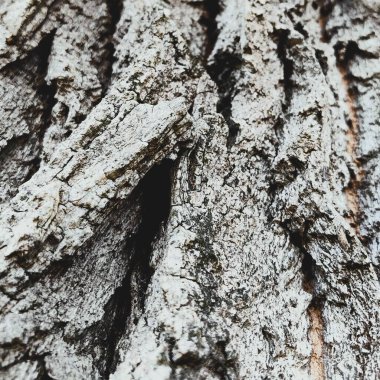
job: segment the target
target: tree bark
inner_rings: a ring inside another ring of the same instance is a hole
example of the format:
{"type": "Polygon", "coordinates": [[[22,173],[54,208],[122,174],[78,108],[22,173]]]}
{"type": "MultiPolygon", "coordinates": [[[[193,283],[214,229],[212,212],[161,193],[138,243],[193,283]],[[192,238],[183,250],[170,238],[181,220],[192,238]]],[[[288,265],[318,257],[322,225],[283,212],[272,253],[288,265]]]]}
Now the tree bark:
{"type": "Polygon", "coordinates": [[[0,6],[0,379],[377,379],[380,373],[380,169],[380,89],[379,38],[380,4],[378,0],[260,0],[3,0],[0,6]]]}

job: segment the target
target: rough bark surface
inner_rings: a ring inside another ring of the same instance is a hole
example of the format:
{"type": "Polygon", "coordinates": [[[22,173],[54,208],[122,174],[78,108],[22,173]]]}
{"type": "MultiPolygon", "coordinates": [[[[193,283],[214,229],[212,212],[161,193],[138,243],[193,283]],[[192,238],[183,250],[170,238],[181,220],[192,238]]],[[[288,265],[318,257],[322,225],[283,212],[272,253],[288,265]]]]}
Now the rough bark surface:
{"type": "Polygon", "coordinates": [[[0,379],[378,379],[380,371],[380,116],[380,2],[376,0],[81,0],[2,0],[0,7],[0,379]]]}

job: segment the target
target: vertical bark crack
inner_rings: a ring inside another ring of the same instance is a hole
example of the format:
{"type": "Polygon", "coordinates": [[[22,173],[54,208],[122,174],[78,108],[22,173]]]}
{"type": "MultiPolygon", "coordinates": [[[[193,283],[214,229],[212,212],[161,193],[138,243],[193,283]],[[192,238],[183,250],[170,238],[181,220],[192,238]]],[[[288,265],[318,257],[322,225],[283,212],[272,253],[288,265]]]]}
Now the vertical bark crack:
{"type": "Polygon", "coordinates": [[[310,365],[310,373],[313,379],[317,380],[321,380],[325,379],[325,372],[323,352],[324,342],[323,332],[324,330],[323,313],[324,297],[317,292],[316,262],[305,247],[307,243],[307,234],[310,226],[310,222],[306,221],[302,230],[298,231],[291,231],[286,224],[283,226],[289,233],[291,243],[300,250],[303,256],[301,268],[303,275],[303,290],[312,295],[312,299],[307,309],[307,311],[309,318],[309,338],[311,346],[310,365]]]}
{"type": "Polygon", "coordinates": [[[106,46],[106,58],[105,56],[106,61],[105,76],[103,86],[103,91],[106,92],[111,82],[113,69],[113,66],[116,60],[115,55],[115,50],[114,37],[117,27],[118,22],[120,21],[121,15],[123,8],[123,0],[106,0],[108,10],[110,19],[110,24],[108,32],[109,36],[109,41],[106,46]]]}
{"type": "Polygon", "coordinates": [[[355,42],[351,41],[346,45],[339,42],[334,46],[336,57],[337,66],[341,75],[342,82],[346,96],[345,100],[347,107],[348,115],[347,147],[347,151],[352,160],[353,166],[350,171],[351,179],[345,191],[348,206],[350,213],[347,218],[350,224],[356,232],[357,236],[361,237],[360,228],[360,206],[359,193],[362,181],[364,177],[364,171],[357,154],[360,130],[359,120],[357,112],[357,103],[355,89],[350,79],[350,71],[349,66],[352,59],[361,52],[355,42]]]}
{"type": "Polygon", "coordinates": [[[143,311],[144,308],[145,293],[151,277],[153,273],[153,269],[150,265],[150,260],[154,242],[160,236],[162,228],[166,226],[170,212],[171,203],[172,176],[174,168],[174,162],[169,159],[164,159],[161,163],[153,167],[144,178],[141,183],[142,193],[142,207],[141,211],[142,215],[141,223],[136,238],[136,267],[140,275],[137,280],[141,295],[140,300],[140,306],[143,311]]]}
{"type": "Polygon", "coordinates": [[[282,64],[283,68],[283,87],[285,96],[285,100],[283,104],[283,109],[284,113],[288,108],[293,94],[293,82],[292,77],[294,68],[294,64],[292,60],[288,56],[288,51],[289,43],[288,39],[290,31],[288,30],[278,30],[277,33],[277,54],[282,64]]]}
{"type": "Polygon", "coordinates": [[[132,243],[132,257],[126,274],[120,287],[118,287],[105,307],[106,322],[105,326],[109,329],[108,333],[104,375],[106,379],[114,372],[119,361],[118,343],[130,325],[137,324],[139,316],[144,312],[144,306],[147,289],[154,271],[150,264],[150,261],[154,243],[160,236],[162,230],[166,225],[170,213],[171,201],[172,173],[174,165],[173,161],[166,159],[159,164],[153,167],[142,180],[136,190],[141,194],[139,198],[141,205],[141,220],[140,225],[132,243]]]}
{"type": "Polygon", "coordinates": [[[40,70],[42,81],[37,90],[37,95],[41,98],[44,105],[43,116],[42,114],[43,126],[38,132],[39,146],[40,144],[39,154],[36,158],[33,166],[29,172],[25,181],[29,180],[34,173],[38,171],[41,160],[41,153],[43,146],[43,142],[44,136],[52,121],[52,110],[57,101],[55,98],[57,87],[55,82],[48,84],[45,79],[48,70],[49,58],[51,51],[56,30],[53,30],[50,34],[43,39],[37,49],[37,53],[41,61],[40,70]]]}
{"type": "MultiPolygon", "coordinates": [[[[38,46],[29,52],[28,56],[22,59],[14,61],[8,64],[1,69],[1,74],[10,78],[19,76],[24,78],[38,100],[34,105],[28,105],[28,107],[21,115],[24,120],[28,125],[30,131],[26,134],[21,136],[17,136],[7,141],[7,145],[0,151],[0,167],[2,172],[12,177],[14,191],[9,196],[14,196],[17,192],[20,185],[30,179],[38,170],[40,165],[43,140],[45,133],[51,124],[52,110],[56,102],[55,96],[56,92],[56,83],[48,84],[45,79],[47,73],[50,55],[55,34],[55,29],[52,32],[43,37],[38,46]],[[21,161],[21,166],[27,170],[18,173],[13,171],[10,161],[21,161]],[[27,158],[23,158],[23,152],[29,151],[27,158]]],[[[1,199],[0,201],[4,201],[7,199],[1,199]]]]}
{"type": "Polygon", "coordinates": [[[237,80],[237,71],[242,63],[242,57],[238,54],[225,51],[221,52],[217,52],[213,57],[213,62],[207,69],[210,76],[217,86],[218,90],[219,100],[217,106],[217,111],[224,117],[229,129],[229,134],[227,140],[227,147],[229,148],[235,144],[240,127],[239,123],[235,122],[232,116],[232,101],[237,92],[236,86],[237,80]]]}
{"type": "Polygon", "coordinates": [[[331,36],[327,31],[326,27],[329,15],[330,15],[334,8],[336,1],[337,0],[320,0],[316,1],[312,1],[314,2],[312,4],[314,9],[318,9],[319,5],[320,6],[319,15],[319,23],[321,31],[321,41],[324,42],[329,42],[331,38],[331,36]]]}
{"type": "MultiPolygon", "coordinates": [[[[217,51],[211,56],[214,50],[215,45],[219,35],[218,25],[216,19],[223,9],[219,0],[205,0],[203,4],[204,12],[203,16],[199,22],[206,27],[206,46],[205,50],[206,70],[217,86],[219,99],[217,106],[217,111],[224,117],[229,129],[229,134],[227,138],[227,147],[229,148],[235,143],[239,130],[239,124],[232,119],[232,101],[237,92],[236,86],[237,80],[236,76],[237,70],[241,65],[242,61],[241,54],[231,51],[217,51]]],[[[239,40],[234,41],[238,44],[239,40]]]]}
{"type": "Polygon", "coordinates": [[[325,379],[325,372],[323,358],[323,346],[324,342],[323,337],[323,320],[322,311],[318,304],[311,303],[308,309],[308,313],[310,322],[309,337],[311,343],[312,351],[310,359],[310,368],[311,374],[313,379],[317,380],[321,380],[325,379]]]}
{"type": "Polygon", "coordinates": [[[204,10],[203,14],[200,20],[201,25],[203,25],[206,29],[206,38],[205,57],[206,61],[211,54],[213,50],[218,37],[219,33],[216,20],[217,15],[221,12],[222,8],[221,8],[219,0],[204,0],[203,4],[204,10]]]}
{"type": "Polygon", "coordinates": [[[44,356],[40,362],[41,371],[40,369],[40,375],[38,379],[41,380],[52,380],[54,379],[50,376],[46,367],[46,365],[44,356]]]}

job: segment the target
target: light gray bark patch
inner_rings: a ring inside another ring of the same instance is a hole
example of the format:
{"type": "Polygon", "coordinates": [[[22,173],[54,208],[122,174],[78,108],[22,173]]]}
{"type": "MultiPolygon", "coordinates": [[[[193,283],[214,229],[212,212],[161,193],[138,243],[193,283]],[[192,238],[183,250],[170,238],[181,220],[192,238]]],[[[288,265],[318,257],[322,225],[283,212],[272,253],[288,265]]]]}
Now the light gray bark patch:
{"type": "Polygon", "coordinates": [[[3,67],[0,72],[2,78],[1,85],[1,92],[7,103],[2,110],[3,119],[1,129],[3,138],[2,145],[0,149],[1,187],[0,203],[4,203],[16,194],[20,185],[30,179],[39,168],[40,164],[43,145],[43,137],[51,122],[51,112],[56,102],[55,97],[56,87],[54,83],[48,84],[45,79],[48,67],[48,61],[54,37],[54,31],[49,35],[45,36],[41,41],[38,46],[30,51],[27,57],[10,63],[3,67]],[[19,95],[24,92],[23,106],[19,95]],[[7,116],[9,124],[6,124],[7,116]]]}

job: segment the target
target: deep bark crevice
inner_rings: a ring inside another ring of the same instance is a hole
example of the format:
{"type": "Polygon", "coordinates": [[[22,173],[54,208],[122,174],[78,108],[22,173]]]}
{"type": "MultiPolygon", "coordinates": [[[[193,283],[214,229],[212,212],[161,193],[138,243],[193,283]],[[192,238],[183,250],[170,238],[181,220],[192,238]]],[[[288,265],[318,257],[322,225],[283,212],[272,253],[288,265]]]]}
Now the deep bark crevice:
{"type": "MultiPolygon", "coordinates": [[[[236,76],[238,68],[241,66],[242,62],[241,54],[232,51],[218,51],[212,54],[220,32],[218,28],[217,17],[223,10],[219,0],[206,0],[202,3],[204,11],[199,23],[206,28],[205,49],[205,61],[206,71],[217,86],[219,99],[217,106],[217,112],[221,113],[227,123],[229,130],[229,134],[227,140],[227,147],[230,148],[235,142],[239,131],[240,125],[232,119],[232,101],[237,92],[236,86],[237,80],[236,76]]],[[[239,40],[234,41],[238,44],[239,40]]]]}
{"type": "Polygon", "coordinates": [[[316,265],[315,261],[306,248],[307,242],[307,236],[309,228],[310,228],[311,222],[307,221],[304,224],[302,229],[296,230],[292,230],[289,225],[289,221],[286,221],[280,225],[288,232],[290,242],[293,246],[297,248],[302,255],[302,259],[301,270],[303,274],[303,288],[307,293],[313,294],[315,289],[316,283],[316,277],[315,275],[316,265]]]}
{"type": "Polygon", "coordinates": [[[287,222],[283,223],[282,226],[289,235],[290,241],[299,251],[302,255],[302,260],[301,269],[303,276],[302,286],[305,291],[313,296],[308,307],[307,312],[309,319],[309,340],[311,345],[310,368],[310,372],[313,378],[320,380],[325,379],[324,356],[323,358],[324,344],[324,339],[323,334],[324,328],[323,311],[325,300],[325,296],[318,291],[318,285],[316,261],[307,250],[308,235],[308,231],[311,225],[311,221],[306,221],[302,229],[295,231],[290,229],[287,222]]]}
{"type": "Polygon", "coordinates": [[[289,30],[279,30],[276,32],[277,46],[277,54],[280,60],[283,67],[283,78],[282,83],[285,95],[285,99],[283,105],[283,111],[285,112],[288,108],[292,99],[294,82],[293,84],[292,76],[294,69],[294,62],[289,57],[288,53],[289,45],[289,41],[288,39],[290,32],[289,30]]]}
{"type": "Polygon", "coordinates": [[[55,380],[49,375],[48,371],[46,367],[45,359],[44,358],[46,355],[41,359],[40,364],[40,373],[38,379],[39,380],[55,380]]]}
{"type": "Polygon", "coordinates": [[[322,50],[316,49],[315,50],[315,55],[319,63],[323,73],[326,76],[328,72],[328,62],[327,58],[322,50]]]}
{"type": "Polygon", "coordinates": [[[328,19],[334,8],[336,4],[336,0],[316,0],[318,1],[313,1],[312,5],[315,10],[319,9],[319,23],[321,31],[321,41],[327,43],[331,40],[332,34],[336,31],[330,31],[330,34],[327,30],[327,25],[328,19]]]}
{"type": "Polygon", "coordinates": [[[113,66],[116,61],[115,52],[114,36],[117,29],[117,25],[120,20],[123,9],[123,0],[105,0],[108,9],[110,20],[108,31],[108,42],[105,47],[106,51],[105,57],[106,63],[105,73],[105,77],[103,85],[103,92],[105,93],[109,87],[112,78],[113,66]]]}
{"type": "Polygon", "coordinates": [[[360,136],[360,128],[359,117],[357,111],[357,97],[355,85],[351,77],[350,68],[351,61],[357,56],[366,57],[366,53],[361,51],[358,47],[357,42],[350,41],[346,44],[339,42],[334,45],[337,66],[341,75],[342,84],[345,90],[346,95],[345,100],[347,108],[348,116],[347,124],[348,128],[346,135],[347,139],[347,151],[352,160],[352,166],[350,169],[350,180],[344,190],[346,197],[349,213],[347,219],[359,238],[362,239],[360,228],[361,219],[360,200],[360,191],[364,178],[364,169],[358,155],[358,148],[360,136]]]}
{"type": "Polygon", "coordinates": [[[166,226],[170,212],[171,206],[172,179],[175,162],[169,159],[164,159],[161,163],[153,167],[142,180],[140,184],[142,191],[141,223],[136,238],[136,267],[140,275],[138,279],[139,288],[141,292],[140,306],[143,311],[146,290],[154,270],[150,265],[150,258],[155,240],[160,236],[161,230],[166,226]]]}
{"type": "Polygon", "coordinates": [[[242,63],[242,58],[240,54],[228,52],[229,51],[221,51],[223,52],[218,52],[213,56],[211,65],[208,66],[207,70],[212,80],[217,84],[219,99],[217,106],[217,112],[221,113],[227,123],[229,130],[229,134],[227,140],[227,147],[230,148],[234,145],[241,126],[232,118],[232,103],[234,98],[238,91],[236,87],[237,81],[237,72],[242,63]]]}
{"type": "Polygon", "coordinates": [[[37,47],[30,51],[26,57],[22,59],[14,61],[3,67],[0,71],[2,75],[12,78],[18,76],[25,77],[28,83],[34,91],[39,102],[38,106],[29,109],[25,111],[23,116],[29,127],[29,133],[9,140],[0,153],[0,167],[6,171],[7,161],[14,160],[21,160],[15,154],[27,149],[33,153],[33,157],[27,160],[23,159],[19,166],[28,168],[23,176],[15,179],[13,196],[17,194],[18,188],[21,184],[29,180],[38,170],[40,166],[43,141],[44,136],[51,123],[52,110],[56,102],[55,96],[56,92],[56,83],[48,84],[45,79],[48,69],[49,59],[56,30],[54,30],[43,37],[37,47]],[[35,121],[40,119],[40,123],[35,121]]]}
{"type": "Polygon", "coordinates": [[[45,79],[48,70],[49,58],[51,51],[55,33],[55,29],[51,34],[41,41],[39,48],[39,55],[42,63],[41,68],[41,77],[44,79],[38,89],[37,94],[42,100],[44,105],[44,109],[42,117],[43,122],[43,126],[40,130],[38,134],[40,149],[40,151],[36,160],[36,164],[34,168],[34,172],[30,172],[28,180],[38,169],[41,161],[41,153],[43,146],[43,142],[44,136],[52,121],[52,112],[53,108],[57,101],[55,97],[57,90],[57,85],[55,81],[48,84],[45,79]]]}
{"type": "Polygon", "coordinates": [[[220,4],[220,0],[204,0],[202,4],[204,11],[201,18],[199,22],[206,28],[205,53],[205,58],[206,62],[213,50],[218,37],[219,33],[216,17],[219,15],[222,10],[222,8],[220,4]]]}
{"type": "Polygon", "coordinates": [[[154,271],[150,264],[150,261],[154,243],[159,237],[162,230],[166,225],[170,213],[172,180],[174,162],[165,158],[160,164],[154,166],[141,181],[135,191],[141,194],[138,199],[141,204],[141,221],[137,233],[133,238],[132,249],[132,256],[128,270],[121,284],[116,290],[105,307],[105,314],[108,326],[106,358],[104,377],[108,379],[110,374],[114,372],[120,359],[117,347],[119,341],[125,332],[128,324],[136,324],[138,320],[138,315],[144,312],[144,306],[147,289],[154,271]],[[134,320],[130,320],[134,316],[134,320]]]}

